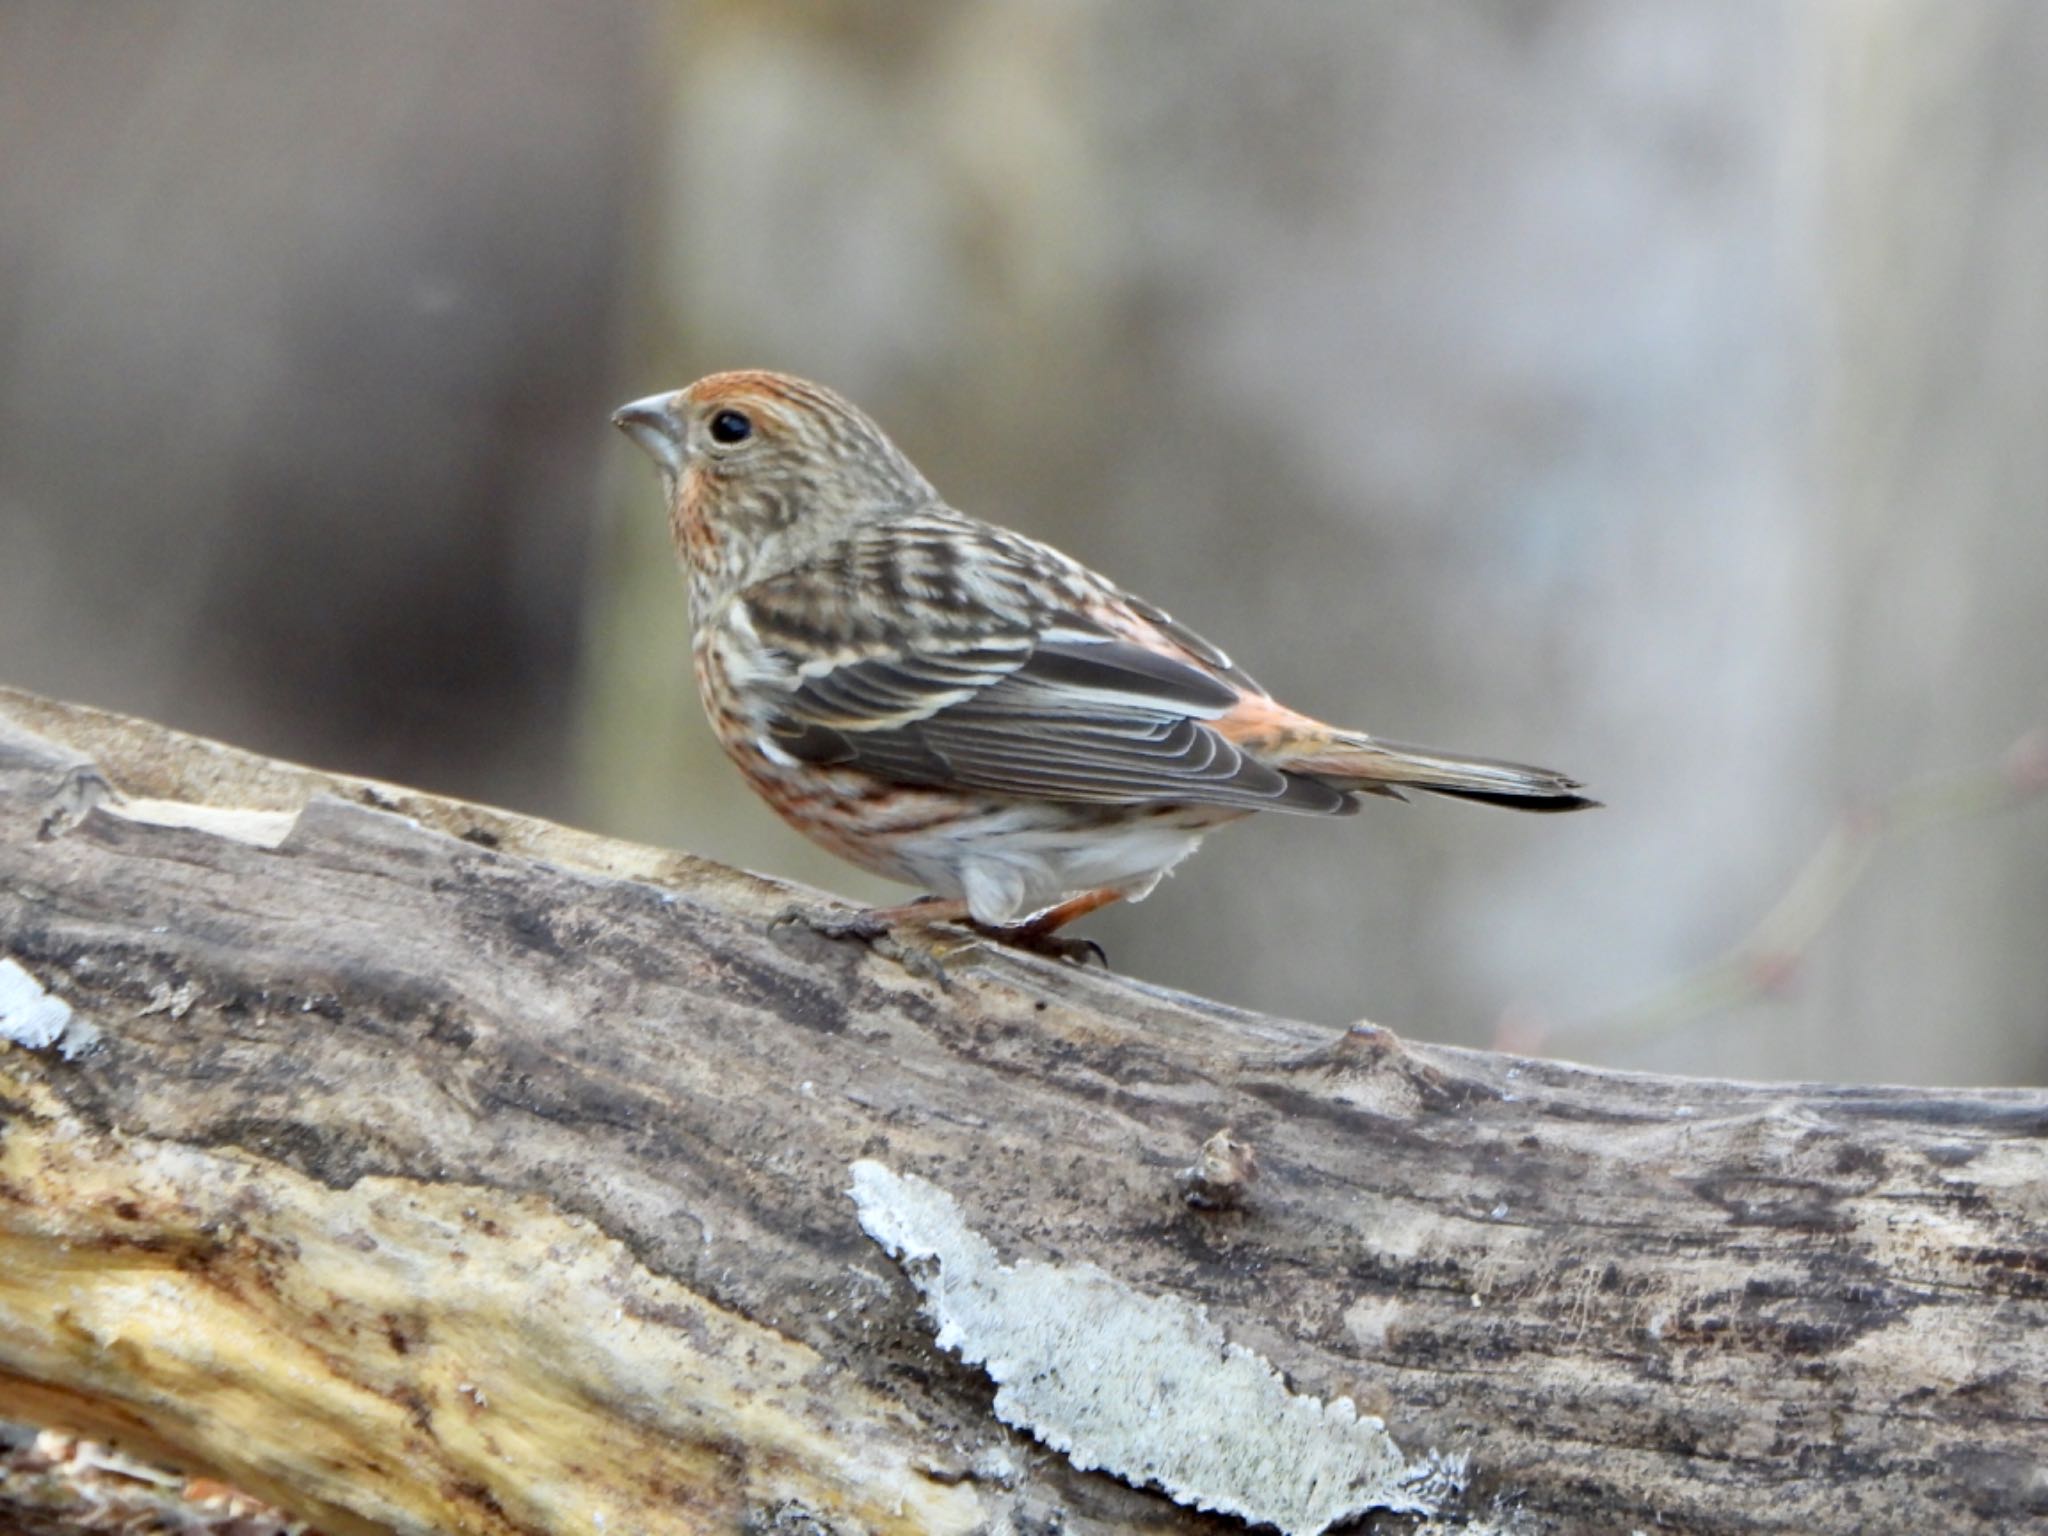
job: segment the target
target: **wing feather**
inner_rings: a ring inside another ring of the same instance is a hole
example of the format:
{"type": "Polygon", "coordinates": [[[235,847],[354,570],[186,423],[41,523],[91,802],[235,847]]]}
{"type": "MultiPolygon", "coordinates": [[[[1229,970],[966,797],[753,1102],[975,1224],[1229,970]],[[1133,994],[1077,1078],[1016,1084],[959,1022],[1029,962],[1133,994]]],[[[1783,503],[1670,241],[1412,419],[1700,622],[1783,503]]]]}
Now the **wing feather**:
{"type": "MultiPolygon", "coordinates": [[[[1315,777],[1281,771],[1248,755],[1209,724],[1238,703],[1244,683],[1221,676],[1206,658],[1229,659],[1176,625],[1156,649],[1109,628],[1086,611],[1123,597],[1112,589],[1075,591],[1076,569],[1069,562],[1018,570],[1039,546],[1006,534],[999,545],[977,551],[988,579],[947,590],[945,602],[852,605],[831,572],[858,567],[865,582],[890,583],[886,561],[872,549],[769,579],[741,593],[748,624],[765,643],[782,648],[786,686],[764,688],[768,732],[781,751],[805,761],[848,765],[898,782],[1094,804],[1195,803],[1333,814],[1357,808],[1352,796],[1315,777]]],[[[1155,610],[1125,607],[1141,634],[1155,610]]]]}

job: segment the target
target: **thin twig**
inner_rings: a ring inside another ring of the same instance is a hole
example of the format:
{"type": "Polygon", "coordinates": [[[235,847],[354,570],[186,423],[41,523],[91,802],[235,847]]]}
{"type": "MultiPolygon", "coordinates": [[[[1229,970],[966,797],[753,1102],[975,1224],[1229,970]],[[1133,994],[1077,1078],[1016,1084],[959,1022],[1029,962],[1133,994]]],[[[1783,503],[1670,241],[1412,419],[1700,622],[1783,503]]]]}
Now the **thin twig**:
{"type": "Polygon", "coordinates": [[[1901,786],[1872,804],[1844,811],[1777,901],[1748,934],[1715,960],[1648,996],[1604,1016],[1552,1028],[1519,1013],[1504,1017],[1496,1032],[1496,1048],[1528,1053],[1564,1035],[1576,1042],[1595,1036],[1627,1035],[1638,1038],[1661,1036],[1703,1018],[1786,990],[1818,939],[1863,877],[1883,841],[1923,829],[2012,810],[2048,792],[2048,728],[2038,728],[2023,736],[1995,765],[1967,773],[1924,780],[1901,786]]]}

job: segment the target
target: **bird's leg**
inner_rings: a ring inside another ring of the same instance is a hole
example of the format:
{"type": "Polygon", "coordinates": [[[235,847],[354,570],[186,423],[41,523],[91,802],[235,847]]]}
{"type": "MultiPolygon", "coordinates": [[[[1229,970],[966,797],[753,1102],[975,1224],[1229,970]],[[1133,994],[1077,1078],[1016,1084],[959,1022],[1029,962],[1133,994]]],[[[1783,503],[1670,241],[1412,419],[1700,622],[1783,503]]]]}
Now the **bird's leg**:
{"type": "Polygon", "coordinates": [[[1071,898],[1009,931],[1019,931],[1030,940],[1048,938],[1061,928],[1123,898],[1123,892],[1118,889],[1097,889],[1071,898]]]}
{"type": "Polygon", "coordinates": [[[1002,944],[1047,956],[1083,963],[1091,956],[1107,969],[1107,958],[1100,945],[1093,940],[1059,936],[1058,929],[1121,898],[1121,890],[1101,889],[1078,895],[1021,924],[1005,925],[982,924],[967,917],[966,926],[1002,944]]]}

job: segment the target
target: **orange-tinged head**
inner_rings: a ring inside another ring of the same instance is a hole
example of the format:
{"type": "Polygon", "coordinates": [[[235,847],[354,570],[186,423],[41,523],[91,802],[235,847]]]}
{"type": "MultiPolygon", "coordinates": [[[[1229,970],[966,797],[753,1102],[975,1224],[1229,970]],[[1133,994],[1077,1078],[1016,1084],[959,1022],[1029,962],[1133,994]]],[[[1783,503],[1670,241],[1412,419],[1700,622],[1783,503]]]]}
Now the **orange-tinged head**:
{"type": "Polygon", "coordinates": [[[670,492],[672,526],[681,555],[695,572],[735,587],[830,541],[861,520],[934,499],[929,483],[866,415],[832,390],[789,376],[755,369],[712,374],[680,390],[632,402],[615,413],[612,421],[654,459],[670,492]]]}

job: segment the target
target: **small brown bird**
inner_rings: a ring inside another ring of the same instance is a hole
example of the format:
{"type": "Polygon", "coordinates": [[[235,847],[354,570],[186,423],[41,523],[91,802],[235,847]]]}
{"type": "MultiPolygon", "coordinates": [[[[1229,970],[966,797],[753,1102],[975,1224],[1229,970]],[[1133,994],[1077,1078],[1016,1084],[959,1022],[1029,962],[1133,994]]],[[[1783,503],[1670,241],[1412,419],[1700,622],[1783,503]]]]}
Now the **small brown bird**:
{"type": "Polygon", "coordinates": [[[1276,701],[1215,645],[1048,545],[955,512],[871,419],[832,391],[785,375],[739,370],[626,405],[613,418],[661,467],[674,542],[689,580],[697,686],[716,735],[753,787],[790,825],[864,869],[934,892],[940,898],[824,926],[833,933],[877,936],[895,923],[964,920],[1014,942],[1071,954],[1055,929],[1118,898],[1141,899],[1215,827],[1261,810],[1330,817],[1355,813],[1362,797],[1420,790],[1525,810],[1560,811],[1592,806],[1575,781],[1545,769],[1396,745],[1322,723],[1276,701]]]}

